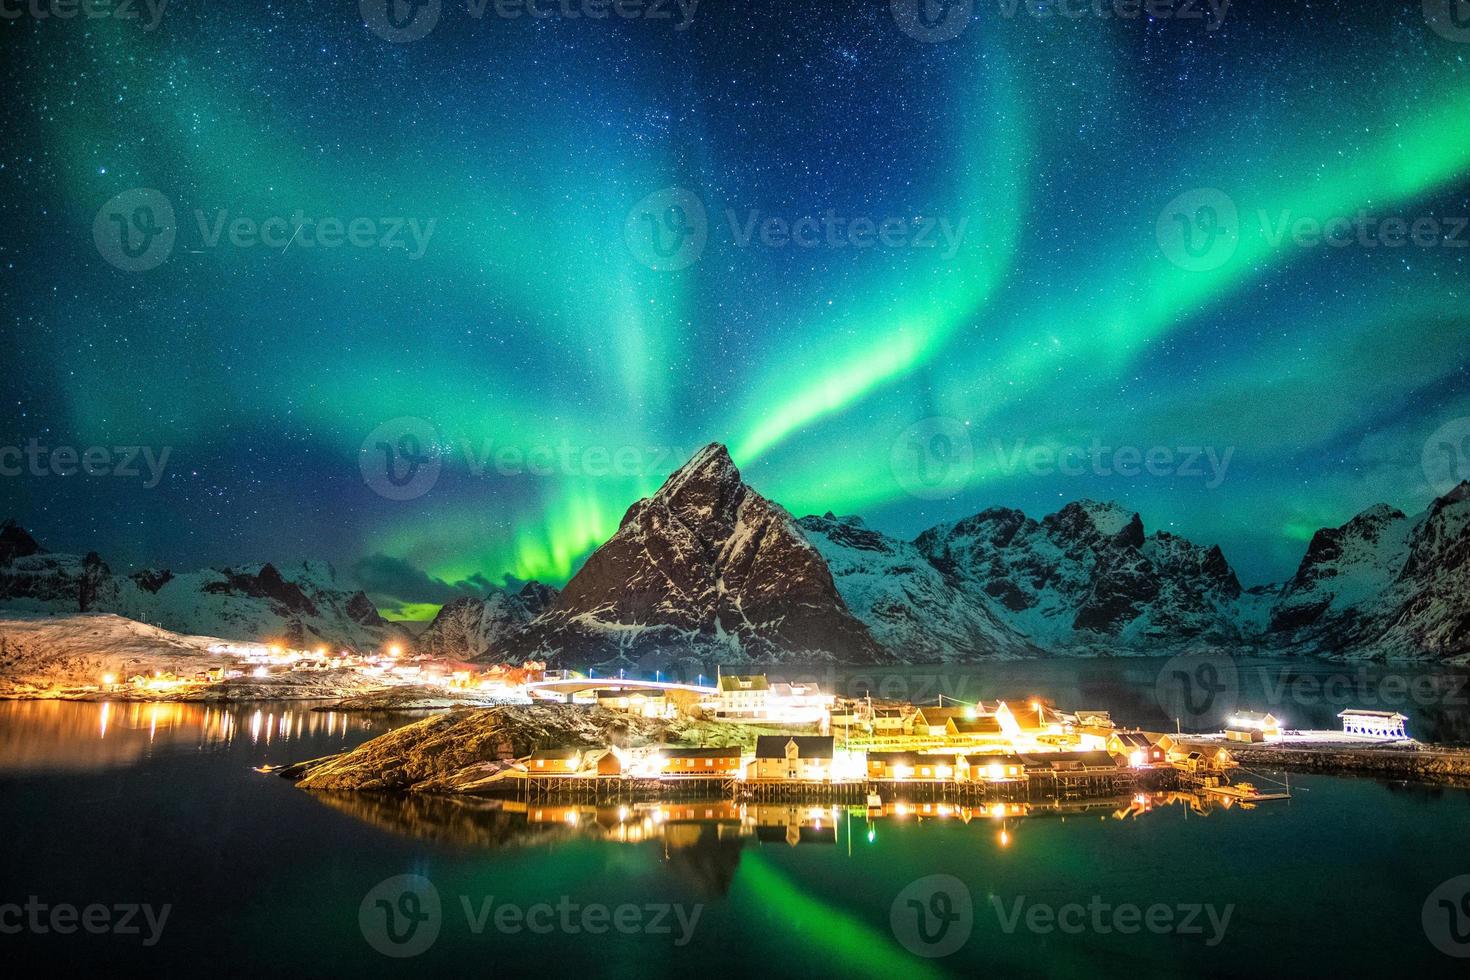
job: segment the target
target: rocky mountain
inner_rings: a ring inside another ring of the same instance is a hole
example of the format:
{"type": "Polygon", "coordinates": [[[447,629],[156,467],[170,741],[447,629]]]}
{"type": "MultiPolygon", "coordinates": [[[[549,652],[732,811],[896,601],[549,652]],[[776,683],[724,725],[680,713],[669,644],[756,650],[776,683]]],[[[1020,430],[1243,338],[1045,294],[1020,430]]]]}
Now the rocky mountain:
{"type": "Polygon", "coordinates": [[[786,511],[746,486],[723,445],[709,444],[669,478],[655,495],[632,504],[614,535],[591,555],[548,610],[508,642],[516,654],[559,664],[597,663],[622,658],[648,664],[663,656],[686,656],[729,663],[795,661],[879,662],[890,658],[842,600],[825,561],[786,511]]]}
{"type": "Polygon", "coordinates": [[[1445,659],[1470,655],[1470,482],[1461,483],[1415,518],[1383,504],[1367,509],[1342,526],[1318,530],[1294,576],[1284,587],[1270,615],[1269,628],[1275,643],[1307,652],[1350,657],[1445,659]]]}
{"type": "Polygon", "coordinates": [[[857,517],[836,517],[829,512],[822,517],[808,516],[796,523],[827,563],[839,593],[850,610],[867,625],[876,640],[897,657],[910,662],[968,661],[1022,656],[1041,652],[1002,619],[988,596],[966,592],[961,585],[930,562],[915,545],[870,529],[857,517]]]}
{"type": "Polygon", "coordinates": [[[558,594],[558,590],[537,582],[529,582],[516,592],[498,590],[485,597],[462,597],[445,604],[428,627],[415,641],[415,649],[425,654],[462,660],[471,660],[495,655],[500,642],[548,609],[558,594]]]}
{"type": "Polygon", "coordinates": [[[274,641],[298,648],[320,645],[366,650],[410,639],[405,630],[383,619],[365,594],[340,588],[330,564],[305,561],[288,565],[264,564],[181,573],[148,569],[129,575],[117,575],[94,553],[82,556],[49,553],[12,520],[0,526],[0,609],[46,613],[108,612],[178,633],[248,641],[274,641]]]}
{"type": "Polygon", "coordinates": [[[1202,547],[1164,531],[1146,535],[1140,516],[1117,505],[1081,500],[1037,521],[1014,509],[992,508],[967,519],[926,530],[914,542],[917,551],[959,588],[979,602],[990,602],[1010,627],[1042,649],[1071,652],[1152,652],[1192,643],[1239,643],[1246,637],[1240,623],[1243,589],[1218,547],[1202,547]]]}

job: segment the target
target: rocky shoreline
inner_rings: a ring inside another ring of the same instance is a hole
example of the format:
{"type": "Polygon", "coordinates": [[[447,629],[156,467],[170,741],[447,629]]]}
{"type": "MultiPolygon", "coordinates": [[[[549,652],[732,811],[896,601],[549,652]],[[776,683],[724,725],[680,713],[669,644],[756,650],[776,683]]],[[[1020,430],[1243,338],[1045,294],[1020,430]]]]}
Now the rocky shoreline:
{"type": "Polygon", "coordinates": [[[686,720],[649,719],[597,707],[544,703],[449,711],[391,731],[347,752],[286,767],[280,775],[299,780],[300,787],[315,790],[426,793],[468,793],[484,790],[515,760],[540,748],[565,747],[600,748],[676,744],[750,747],[756,736],[776,729],[686,720]]]}
{"type": "Polygon", "coordinates": [[[1268,766],[1281,769],[1333,775],[1361,775],[1437,784],[1470,786],[1470,750],[1428,745],[1416,749],[1339,747],[1303,748],[1265,745],[1231,746],[1231,754],[1244,766],[1268,766]]]}

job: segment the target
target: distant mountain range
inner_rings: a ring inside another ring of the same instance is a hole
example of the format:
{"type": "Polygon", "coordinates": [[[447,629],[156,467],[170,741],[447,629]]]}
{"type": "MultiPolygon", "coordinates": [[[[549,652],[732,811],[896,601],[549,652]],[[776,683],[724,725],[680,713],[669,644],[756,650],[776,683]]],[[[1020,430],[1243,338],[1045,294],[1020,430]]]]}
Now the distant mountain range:
{"type": "MultiPolygon", "coordinates": [[[[457,659],[544,659],[553,665],[607,664],[649,669],[681,663],[965,662],[1047,655],[1091,656],[1161,654],[1201,648],[1342,658],[1445,661],[1470,658],[1470,483],[1461,484],[1414,518],[1383,504],[1314,535],[1296,573],[1286,584],[1243,589],[1221,550],[1162,531],[1147,533],[1139,515],[1113,503],[1077,501],[1039,520],[1002,507],[929,529],[908,542],[868,528],[858,517],[812,516],[798,520],[745,484],[724,446],[711,443],[671,476],[657,493],[630,506],[617,532],[594,552],[562,591],[538,583],[449,602],[413,645],[422,651],[457,659]]],[[[51,556],[13,522],[0,526],[0,608],[112,612],[178,632],[246,639],[279,636],[294,644],[320,641],[357,649],[408,637],[381,617],[365,595],[339,589],[329,566],[317,563],[210,570],[182,575],[152,570],[116,577],[97,556],[51,556]]]]}
{"type": "Polygon", "coordinates": [[[296,649],[322,645],[359,651],[378,649],[393,642],[410,643],[411,635],[402,627],[385,620],[363,592],[341,589],[331,566],[321,562],[252,565],[179,573],[164,569],[144,569],[129,575],[114,574],[96,553],[81,556],[49,553],[12,520],[0,525],[0,608],[14,611],[58,614],[84,612],[111,613],[177,633],[245,641],[279,642],[296,649]]]}

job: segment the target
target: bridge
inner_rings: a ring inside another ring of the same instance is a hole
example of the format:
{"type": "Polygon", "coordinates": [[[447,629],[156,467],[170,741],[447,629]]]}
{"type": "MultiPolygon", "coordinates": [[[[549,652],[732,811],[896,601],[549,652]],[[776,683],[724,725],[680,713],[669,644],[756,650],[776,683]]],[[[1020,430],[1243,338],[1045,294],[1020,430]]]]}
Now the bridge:
{"type": "Polygon", "coordinates": [[[547,692],[552,694],[569,695],[594,690],[610,690],[630,692],[661,692],[676,691],[692,693],[704,696],[718,695],[718,688],[684,683],[642,680],[631,678],[580,678],[563,678],[530,682],[524,686],[527,693],[547,692]]]}

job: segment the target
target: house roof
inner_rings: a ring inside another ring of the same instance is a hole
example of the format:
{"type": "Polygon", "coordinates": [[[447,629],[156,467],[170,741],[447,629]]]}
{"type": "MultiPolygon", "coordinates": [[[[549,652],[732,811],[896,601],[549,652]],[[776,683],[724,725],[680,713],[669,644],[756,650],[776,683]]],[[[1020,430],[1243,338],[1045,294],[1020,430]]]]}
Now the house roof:
{"type": "Polygon", "coordinates": [[[724,746],[718,747],[710,746],[708,747],[664,747],[659,752],[667,758],[739,758],[742,754],[741,746],[724,746]]]}
{"type": "Polygon", "coordinates": [[[1340,718],[1357,717],[1367,717],[1408,721],[1407,716],[1397,712],[1360,709],[1346,709],[1336,716],[1340,718]]]}
{"type": "Polygon", "coordinates": [[[565,760],[578,757],[586,750],[576,747],[538,749],[529,757],[533,760],[565,760]]]}
{"type": "Polygon", "coordinates": [[[971,707],[948,707],[926,706],[918,709],[918,715],[922,717],[926,725],[944,725],[949,719],[962,720],[966,717],[966,713],[977,710],[971,707]]]}
{"type": "Polygon", "coordinates": [[[834,738],[830,736],[809,736],[763,735],[757,738],[755,757],[759,759],[781,759],[786,757],[786,747],[789,742],[796,742],[798,758],[832,758],[834,749],[834,738]]]}
{"type": "Polygon", "coordinates": [[[957,732],[964,734],[999,734],[1002,730],[999,720],[993,715],[981,715],[974,718],[961,717],[953,719],[957,732]]]}
{"type": "Polygon", "coordinates": [[[722,675],[719,679],[719,691],[724,692],[735,692],[744,690],[757,691],[765,691],[769,689],[769,684],[766,675],[722,675]]]}
{"type": "Polygon", "coordinates": [[[1141,732],[1116,732],[1109,738],[1115,738],[1123,744],[1128,746],[1137,747],[1148,747],[1153,744],[1148,737],[1148,736],[1141,732]]]}
{"type": "Polygon", "coordinates": [[[1246,710],[1232,712],[1231,718],[1237,718],[1246,721],[1262,722],[1267,721],[1277,721],[1276,717],[1272,714],[1268,712],[1261,712],[1246,710]]]}

